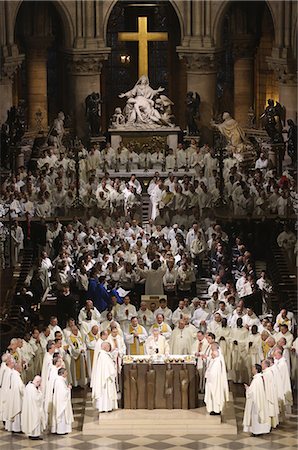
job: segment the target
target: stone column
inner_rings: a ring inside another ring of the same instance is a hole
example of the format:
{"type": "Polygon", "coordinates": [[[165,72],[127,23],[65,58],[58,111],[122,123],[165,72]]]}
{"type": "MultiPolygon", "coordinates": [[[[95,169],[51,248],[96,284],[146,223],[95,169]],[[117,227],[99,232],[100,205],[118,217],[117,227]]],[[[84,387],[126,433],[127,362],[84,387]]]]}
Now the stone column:
{"type": "Polygon", "coordinates": [[[214,52],[198,51],[182,49],[181,46],[178,50],[180,59],[184,60],[186,64],[187,80],[187,91],[198,92],[201,98],[200,111],[200,125],[209,126],[210,121],[213,117],[213,112],[215,104],[216,94],[217,64],[217,58],[218,54],[214,52]]]}
{"type": "Polygon", "coordinates": [[[248,112],[250,107],[254,107],[254,53],[255,45],[252,37],[248,36],[242,38],[235,39],[233,51],[234,57],[234,116],[241,126],[247,126],[248,122],[248,112]]]}
{"type": "Polygon", "coordinates": [[[85,50],[86,51],[70,51],[66,54],[68,69],[70,75],[69,92],[68,98],[70,99],[69,109],[72,116],[76,133],[80,138],[86,135],[87,127],[85,113],[85,100],[87,96],[93,92],[101,93],[101,84],[100,80],[101,76],[101,71],[103,63],[108,57],[109,49],[101,49],[103,50],[94,52],[85,50]]]}
{"type": "Polygon", "coordinates": [[[27,38],[26,62],[28,110],[28,125],[30,129],[37,129],[36,114],[41,114],[41,125],[43,129],[47,129],[48,125],[48,112],[47,89],[47,49],[51,42],[50,39],[38,37],[27,38]]]}

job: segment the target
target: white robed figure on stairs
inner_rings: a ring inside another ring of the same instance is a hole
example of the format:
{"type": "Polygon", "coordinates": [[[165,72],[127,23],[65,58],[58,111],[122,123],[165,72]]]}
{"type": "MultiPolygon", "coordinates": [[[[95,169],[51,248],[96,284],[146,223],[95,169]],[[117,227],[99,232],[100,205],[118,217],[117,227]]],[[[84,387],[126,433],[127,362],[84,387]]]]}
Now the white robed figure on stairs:
{"type": "Polygon", "coordinates": [[[92,398],[94,406],[99,412],[107,412],[118,409],[117,397],[116,382],[117,370],[116,365],[110,352],[111,350],[111,344],[108,342],[103,342],[101,346],[101,351],[100,351],[92,369],[92,379],[95,381],[92,385],[92,398]]]}

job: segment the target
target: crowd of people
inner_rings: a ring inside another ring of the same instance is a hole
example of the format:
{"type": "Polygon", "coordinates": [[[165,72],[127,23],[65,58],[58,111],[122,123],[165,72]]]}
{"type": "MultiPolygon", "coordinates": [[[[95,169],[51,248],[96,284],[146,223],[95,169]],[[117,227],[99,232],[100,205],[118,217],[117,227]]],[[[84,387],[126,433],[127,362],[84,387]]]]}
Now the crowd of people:
{"type": "MultiPolygon", "coordinates": [[[[199,392],[203,393],[208,413],[221,414],[229,395],[229,383],[245,383],[247,400],[244,418],[244,430],[254,434],[267,433],[286,417],[292,404],[291,388],[296,386],[298,346],[294,314],[283,307],[276,317],[272,314],[270,300],[272,285],[265,272],[256,273],[253,254],[241,233],[229,235],[215,219],[211,211],[222,195],[229,211],[236,216],[255,216],[260,218],[272,215],[284,218],[296,210],[297,197],[295,180],[287,171],[279,178],[263,152],[249,171],[229,152],[223,163],[224,192],[220,192],[219,162],[214,150],[207,145],[200,147],[194,138],[186,149],[181,143],[177,149],[160,150],[157,146],[151,154],[145,145],[138,153],[134,142],[114,150],[109,144],[101,151],[95,146],[88,152],[81,144],[79,192],[86,214],[63,223],[59,219],[71,211],[75,197],[75,161],[65,150],[45,147],[35,165],[20,167],[16,175],[7,177],[1,191],[1,215],[6,215],[6,204],[14,221],[11,231],[12,266],[20,263],[22,249],[31,236],[31,218],[38,217],[43,225],[44,241],[38,244],[38,257],[16,297],[16,302],[27,322],[26,335],[13,338],[2,358],[0,373],[0,415],[7,431],[26,433],[32,439],[41,439],[44,429],[60,435],[70,433],[72,426],[71,388],[91,388],[94,407],[100,412],[116,410],[123,391],[121,372],[125,355],[146,355],[153,358],[171,355],[193,355],[196,362],[199,392]],[[41,328],[39,310],[41,299],[48,291],[57,297],[56,314],[41,328]],[[142,224],[142,197],[145,187],[135,174],[153,170],[154,175],[147,187],[150,202],[148,223],[142,224]],[[204,276],[211,278],[206,295],[197,297],[197,281],[204,276]],[[26,216],[26,231],[17,221],[26,216]],[[149,302],[143,296],[157,296],[158,300],[149,302]],[[43,219],[53,217],[50,225],[43,219]]],[[[295,234],[287,226],[277,239],[278,245],[284,249],[291,265],[298,251],[295,234]]]]}
{"type": "MultiPolygon", "coordinates": [[[[189,145],[178,144],[178,148],[163,150],[158,145],[151,151],[145,146],[137,153],[135,141],[125,145],[121,142],[118,149],[113,149],[108,142],[102,151],[95,144],[88,153],[82,144],[80,153],[79,192],[82,205],[96,215],[100,215],[104,226],[109,226],[113,220],[128,218],[141,220],[142,193],[146,193],[144,187],[137,178],[137,174],[149,170],[153,176],[147,188],[151,203],[150,217],[162,224],[169,222],[189,227],[192,221],[207,214],[217,204],[220,198],[226,202],[230,214],[237,216],[246,216],[263,217],[270,216],[287,217],[297,211],[297,191],[295,178],[286,170],[280,177],[271,166],[265,152],[261,152],[253,167],[246,167],[229,151],[223,162],[223,172],[224,188],[222,193],[219,166],[219,162],[214,149],[206,145],[200,146],[196,140],[192,139],[189,145]]],[[[67,215],[75,202],[76,182],[75,162],[71,152],[46,146],[35,165],[21,166],[13,176],[8,176],[2,185],[1,196],[1,216],[5,211],[5,205],[9,205],[12,218],[35,217],[40,218],[67,215]]]]}
{"type": "MultiPolygon", "coordinates": [[[[273,287],[265,272],[256,275],[253,256],[241,235],[229,236],[217,222],[206,218],[199,223],[195,221],[188,231],[176,224],[171,227],[156,225],[151,220],[144,228],[135,221],[122,223],[118,220],[113,228],[106,230],[92,217],[86,221],[76,219],[64,226],[56,219],[47,232],[47,241],[38,263],[33,267],[17,297],[17,303],[33,326],[23,338],[14,338],[3,356],[1,368],[0,412],[7,431],[18,432],[22,430],[33,439],[38,439],[45,428],[54,433],[63,434],[70,432],[72,419],[70,388],[91,386],[94,405],[101,413],[117,408],[122,389],[121,371],[124,355],[193,355],[196,359],[199,389],[204,395],[209,414],[220,414],[228,397],[228,381],[236,383],[249,383],[252,376],[250,367],[254,366],[252,384],[247,390],[247,403],[252,405],[244,420],[245,429],[259,434],[254,422],[264,404],[260,402],[258,382],[261,362],[263,366],[262,378],[266,372],[278,372],[285,383],[274,377],[278,394],[278,412],[268,413],[272,420],[272,426],[288,412],[292,402],[289,387],[296,379],[298,346],[294,336],[296,326],[294,314],[283,308],[274,321],[270,309],[270,295],[273,287]],[[50,323],[41,330],[36,312],[36,305],[47,288],[57,294],[57,316],[51,317],[50,323]],[[207,271],[212,278],[205,298],[196,298],[196,281],[207,271]],[[34,401],[40,406],[35,409],[40,421],[28,424],[24,416],[34,401]],[[143,294],[158,296],[159,302],[145,302],[143,294]],[[219,379],[219,391],[214,391],[214,379],[219,379]],[[270,371],[264,367],[270,363],[270,371]],[[206,256],[209,263],[205,268],[206,256]],[[250,413],[253,423],[249,422],[250,413]]],[[[273,399],[265,392],[266,403],[273,399]]],[[[261,418],[256,426],[265,424],[261,418]]]]}

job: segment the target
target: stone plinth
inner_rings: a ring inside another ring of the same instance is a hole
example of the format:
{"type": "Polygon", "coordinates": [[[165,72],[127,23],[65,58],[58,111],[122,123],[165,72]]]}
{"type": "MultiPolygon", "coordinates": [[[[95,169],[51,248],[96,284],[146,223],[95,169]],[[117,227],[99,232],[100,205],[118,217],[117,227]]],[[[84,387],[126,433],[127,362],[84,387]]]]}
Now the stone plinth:
{"type": "Polygon", "coordinates": [[[128,128],[124,127],[115,129],[110,128],[108,131],[111,137],[111,146],[115,149],[119,148],[119,144],[122,140],[124,143],[134,140],[144,143],[155,137],[159,137],[164,138],[165,143],[171,148],[175,150],[178,145],[178,135],[181,131],[179,127],[163,127],[152,129],[146,129],[128,128]]]}
{"type": "Polygon", "coordinates": [[[285,151],[285,144],[281,143],[281,144],[266,143],[262,144],[262,150],[267,151],[269,163],[271,167],[277,169],[277,173],[280,177],[282,173],[282,162],[284,157],[285,151]]]}

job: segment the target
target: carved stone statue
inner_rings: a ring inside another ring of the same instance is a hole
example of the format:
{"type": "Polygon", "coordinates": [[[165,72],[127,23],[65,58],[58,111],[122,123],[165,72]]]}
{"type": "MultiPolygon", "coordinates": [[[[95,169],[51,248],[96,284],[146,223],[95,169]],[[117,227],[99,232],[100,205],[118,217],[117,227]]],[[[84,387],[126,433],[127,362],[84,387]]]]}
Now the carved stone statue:
{"type": "Polygon", "coordinates": [[[199,119],[199,109],[201,101],[199,95],[196,91],[194,96],[193,92],[189,91],[186,95],[186,101],[185,99],[186,107],[186,119],[188,131],[189,136],[190,135],[198,135],[199,131],[196,121],[196,119],[199,119]]]}
{"type": "Polygon", "coordinates": [[[285,113],[284,108],[277,101],[274,105],[274,100],[270,99],[268,101],[268,105],[263,113],[260,117],[263,121],[264,127],[269,137],[270,137],[271,143],[282,143],[284,142],[282,134],[282,130],[283,126],[285,113]]]}
{"type": "Polygon", "coordinates": [[[292,161],[292,165],[296,165],[297,159],[297,125],[292,121],[294,120],[288,118],[287,123],[289,127],[288,132],[288,138],[287,142],[288,146],[288,153],[292,161]]]}
{"type": "Polygon", "coordinates": [[[228,145],[236,149],[244,145],[242,144],[246,141],[245,134],[242,128],[241,128],[236,120],[232,118],[228,112],[224,112],[222,116],[223,122],[218,124],[212,121],[211,120],[211,125],[217,128],[220,132],[227,139],[228,145]]]}
{"type": "Polygon", "coordinates": [[[113,115],[111,119],[111,128],[115,128],[115,129],[125,125],[125,119],[124,115],[123,115],[120,107],[116,107],[113,115]]]}
{"type": "MultiPolygon", "coordinates": [[[[148,76],[142,75],[136,84],[131,90],[119,95],[120,98],[127,97],[127,102],[123,112],[125,119],[125,124],[121,123],[119,126],[130,128],[144,128],[151,129],[156,126],[173,126],[173,116],[171,110],[173,103],[168,97],[159,95],[165,89],[161,87],[155,90],[150,87],[148,76]]],[[[115,122],[112,117],[112,123],[115,124],[115,122]]],[[[117,122],[115,127],[116,129],[118,127],[117,122]]]]}
{"type": "Polygon", "coordinates": [[[64,113],[61,110],[58,114],[56,119],[54,120],[53,125],[49,133],[49,143],[57,147],[58,149],[62,147],[62,141],[65,130],[64,127],[64,123],[65,117],[64,113]]]}
{"type": "Polygon", "coordinates": [[[219,130],[219,131],[225,138],[227,142],[226,150],[232,151],[235,158],[236,158],[241,162],[247,158],[255,153],[251,144],[247,140],[244,132],[236,120],[232,118],[228,112],[224,112],[222,116],[223,122],[221,123],[216,123],[213,121],[211,121],[211,125],[219,130]]]}
{"type": "Polygon", "coordinates": [[[90,135],[93,136],[99,136],[100,132],[100,128],[101,108],[102,101],[99,93],[92,92],[91,94],[86,97],[85,102],[85,113],[89,128],[90,135]]]}

